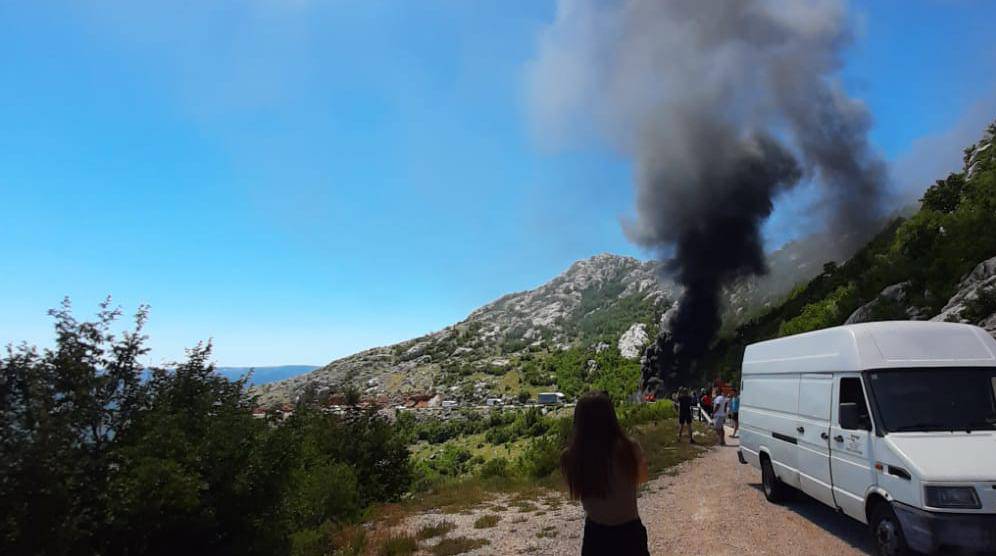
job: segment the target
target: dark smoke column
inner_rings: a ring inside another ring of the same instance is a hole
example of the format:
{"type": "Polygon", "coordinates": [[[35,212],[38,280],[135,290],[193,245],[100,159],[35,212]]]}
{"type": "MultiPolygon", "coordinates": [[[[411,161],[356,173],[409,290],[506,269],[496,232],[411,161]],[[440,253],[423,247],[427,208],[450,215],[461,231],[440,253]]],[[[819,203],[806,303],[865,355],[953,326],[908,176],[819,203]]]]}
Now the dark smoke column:
{"type": "MultiPolygon", "coordinates": [[[[773,209],[772,199],[778,192],[795,184],[802,174],[793,156],[776,142],[762,134],[750,135],[741,139],[720,134],[711,136],[714,155],[698,170],[697,190],[710,193],[704,199],[714,199],[695,207],[684,207],[679,203],[665,203],[652,231],[653,245],[664,243],[675,246],[666,269],[685,287],[679,303],[663,327],[663,332],[647,350],[644,369],[644,384],[655,376],[666,384],[680,379],[689,362],[704,352],[720,326],[721,305],[719,296],[722,286],[740,277],[765,272],[765,260],[760,227],[773,209]]],[[[650,191],[667,191],[667,188],[655,188],[650,191]]]]}
{"type": "Polygon", "coordinates": [[[556,20],[541,34],[538,55],[529,68],[529,102],[538,138],[547,146],[560,147],[580,142],[607,142],[634,162],[637,218],[622,223],[629,239],[658,255],[667,271],[685,288],[677,308],[670,313],[662,334],[648,350],[645,380],[678,374],[707,349],[720,327],[720,291],[734,279],[766,271],[760,230],[779,194],[799,183],[814,183],[822,198],[809,212],[823,223],[836,244],[855,244],[868,237],[877,218],[885,168],[866,141],[871,119],[863,104],[847,96],[835,79],[851,37],[847,4],[840,0],[559,0],[556,20]]]}

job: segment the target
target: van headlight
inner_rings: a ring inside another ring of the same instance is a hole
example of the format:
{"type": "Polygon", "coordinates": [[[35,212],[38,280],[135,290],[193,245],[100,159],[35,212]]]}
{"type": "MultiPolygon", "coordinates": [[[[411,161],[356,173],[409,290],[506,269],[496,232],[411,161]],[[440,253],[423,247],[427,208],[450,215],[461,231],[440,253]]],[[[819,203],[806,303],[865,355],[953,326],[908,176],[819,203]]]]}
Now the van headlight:
{"type": "Polygon", "coordinates": [[[926,505],[930,507],[941,508],[976,509],[980,509],[981,505],[977,493],[973,487],[958,486],[925,486],[925,495],[926,505]]]}

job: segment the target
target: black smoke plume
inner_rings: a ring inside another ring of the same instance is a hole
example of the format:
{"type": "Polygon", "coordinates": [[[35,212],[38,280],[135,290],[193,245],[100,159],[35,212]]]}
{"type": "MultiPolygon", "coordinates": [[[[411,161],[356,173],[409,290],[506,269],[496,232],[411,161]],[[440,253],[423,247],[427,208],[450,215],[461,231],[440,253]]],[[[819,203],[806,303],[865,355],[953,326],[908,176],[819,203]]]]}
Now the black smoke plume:
{"type": "Polygon", "coordinates": [[[665,260],[664,268],[685,288],[676,308],[669,312],[660,337],[647,351],[644,379],[673,377],[707,349],[720,326],[722,288],[737,278],[766,272],[761,228],[781,193],[804,181],[819,188],[821,202],[810,211],[824,222],[833,244],[846,251],[869,235],[878,217],[886,169],[867,143],[870,115],[861,103],[848,97],[835,81],[843,49],[851,42],[850,19],[844,1],[832,0],[560,0],[555,21],[541,36],[539,55],[530,68],[530,104],[541,140],[556,145],[578,139],[606,140],[634,162],[637,218],[623,223],[627,236],[665,260]]]}

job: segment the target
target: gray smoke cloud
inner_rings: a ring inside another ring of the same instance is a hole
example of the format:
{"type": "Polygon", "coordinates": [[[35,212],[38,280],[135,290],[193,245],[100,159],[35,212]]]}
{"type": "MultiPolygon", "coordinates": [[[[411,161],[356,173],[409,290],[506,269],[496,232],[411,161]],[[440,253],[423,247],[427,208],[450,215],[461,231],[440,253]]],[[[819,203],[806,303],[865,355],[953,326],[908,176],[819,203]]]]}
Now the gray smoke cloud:
{"type": "Polygon", "coordinates": [[[668,261],[666,266],[685,289],[662,350],[693,354],[705,349],[719,327],[719,296],[722,286],[737,278],[766,271],[760,230],[778,195],[803,179],[816,180],[823,194],[819,212],[842,249],[867,238],[878,221],[886,168],[867,143],[870,115],[862,103],[847,96],[833,77],[842,66],[842,52],[852,39],[846,3],[835,0],[560,0],[555,21],[541,35],[538,55],[528,69],[529,105],[538,138],[555,148],[579,139],[605,141],[635,162],[636,218],[623,224],[629,238],[668,261]]]}

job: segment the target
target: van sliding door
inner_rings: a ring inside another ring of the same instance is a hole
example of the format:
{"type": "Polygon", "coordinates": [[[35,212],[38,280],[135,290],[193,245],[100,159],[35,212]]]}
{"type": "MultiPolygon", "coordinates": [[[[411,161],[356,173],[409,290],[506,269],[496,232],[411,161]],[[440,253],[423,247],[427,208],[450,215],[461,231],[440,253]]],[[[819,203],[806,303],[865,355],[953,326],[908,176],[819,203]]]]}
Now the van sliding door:
{"type": "Polygon", "coordinates": [[[860,374],[849,374],[837,378],[836,395],[831,422],[831,467],[835,499],[839,508],[846,514],[862,522],[867,522],[865,511],[865,495],[870,487],[876,483],[876,476],[871,464],[872,458],[870,438],[872,427],[872,421],[860,374]],[[860,423],[857,428],[844,429],[840,419],[840,407],[845,404],[854,405],[860,417],[860,423]]]}
{"type": "Polygon", "coordinates": [[[801,378],[799,389],[799,402],[797,431],[798,465],[801,491],[835,508],[830,471],[830,463],[829,440],[833,378],[830,374],[804,374],[801,378]]]}

